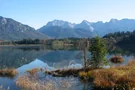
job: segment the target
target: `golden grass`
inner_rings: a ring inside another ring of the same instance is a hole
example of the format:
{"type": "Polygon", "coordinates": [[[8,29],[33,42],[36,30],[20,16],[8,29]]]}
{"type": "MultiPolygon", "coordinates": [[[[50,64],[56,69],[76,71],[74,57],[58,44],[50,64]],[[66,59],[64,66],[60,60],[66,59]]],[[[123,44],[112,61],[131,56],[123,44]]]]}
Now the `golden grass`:
{"type": "Polygon", "coordinates": [[[130,61],[127,65],[123,66],[112,67],[107,69],[98,69],[87,71],[88,72],[83,71],[79,73],[80,79],[84,80],[88,80],[94,84],[94,88],[112,89],[116,89],[117,88],[119,90],[129,90],[129,88],[131,88],[135,87],[135,63],[134,61],[130,61]]]}
{"type": "Polygon", "coordinates": [[[124,62],[124,58],[121,56],[114,56],[110,58],[110,61],[113,63],[120,63],[124,62]]]}
{"type": "Polygon", "coordinates": [[[8,77],[12,78],[18,74],[18,71],[15,69],[1,69],[0,72],[0,76],[3,77],[8,77]]]}
{"type": "Polygon", "coordinates": [[[57,79],[59,80],[55,79],[58,81],[54,81],[50,79],[47,78],[49,77],[44,77],[44,79],[40,79],[40,76],[36,76],[35,78],[35,76],[31,76],[31,75],[26,74],[24,75],[23,75],[17,78],[16,83],[17,86],[24,90],[69,90],[70,86],[71,88],[71,83],[67,81],[69,80],[64,79],[66,80],[61,79],[63,80],[59,79],[61,80],[57,79]]]}
{"type": "Polygon", "coordinates": [[[24,89],[25,90],[53,90],[53,85],[51,84],[54,84],[50,81],[46,81],[48,82],[45,84],[44,83],[46,82],[41,82],[36,79],[37,78],[32,78],[26,75],[22,76],[20,76],[16,81],[16,85],[24,89]]]}

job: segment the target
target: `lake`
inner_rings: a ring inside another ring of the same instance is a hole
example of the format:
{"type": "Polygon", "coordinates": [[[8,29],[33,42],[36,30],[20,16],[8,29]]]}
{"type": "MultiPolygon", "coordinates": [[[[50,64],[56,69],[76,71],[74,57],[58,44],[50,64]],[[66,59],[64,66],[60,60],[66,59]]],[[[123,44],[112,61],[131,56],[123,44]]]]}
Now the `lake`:
{"type": "MultiPolygon", "coordinates": [[[[19,77],[19,75],[21,75],[27,70],[34,68],[45,68],[49,70],[51,70],[63,68],[79,68],[83,67],[83,64],[82,51],[77,49],[73,47],[60,48],[54,47],[35,46],[0,46],[0,68],[16,68],[20,74],[13,78],[0,77],[0,86],[3,85],[1,86],[5,89],[10,88],[10,90],[21,90],[20,88],[16,86],[15,82],[17,77],[19,77]]],[[[66,90],[89,90],[91,89],[90,85],[79,82],[81,81],[77,78],[71,77],[59,77],[45,76],[48,78],[54,81],[55,82],[62,80],[70,82],[72,85],[66,90]]],[[[129,48],[125,47],[119,48],[121,47],[112,47],[107,56],[108,60],[111,56],[118,54],[120,54],[124,57],[125,61],[121,64],[127,64],[129,60],[130,59],[134,59],[134,57],[135,53],[133,48],[131,47],[129,48]],[[130,49],[131,48],[133,49],[130,49]]],[[[86,57],[89,58],[90,56],[90,52],[87,51],[86,57]]],[[[113,64],[111,63],[111,65],[115,65],[113,64]]]]}

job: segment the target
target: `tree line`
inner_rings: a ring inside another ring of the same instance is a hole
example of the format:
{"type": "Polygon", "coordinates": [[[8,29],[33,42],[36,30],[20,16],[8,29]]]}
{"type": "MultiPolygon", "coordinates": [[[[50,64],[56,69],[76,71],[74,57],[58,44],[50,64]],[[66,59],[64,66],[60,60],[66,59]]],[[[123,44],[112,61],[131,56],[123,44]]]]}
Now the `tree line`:
{"type": "Polygon", "coordinates": [[[135,30],[131,32],[127,31],[118,32],[106,34],[103,38],[106,39],[104,38],[108,39],[109,42],[112,42],[118,45],[131,44],[135,44],[135,30]],[[109,41],[110,40],[112,41],[109,41]]]}

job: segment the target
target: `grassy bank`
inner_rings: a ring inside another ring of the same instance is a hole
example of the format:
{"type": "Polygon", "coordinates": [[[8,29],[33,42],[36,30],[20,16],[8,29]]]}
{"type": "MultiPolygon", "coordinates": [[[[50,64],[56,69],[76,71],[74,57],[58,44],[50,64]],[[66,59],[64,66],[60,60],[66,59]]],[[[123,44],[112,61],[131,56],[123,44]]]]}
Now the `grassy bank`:
{"type": "Polygon", "coordinates": [[[126,90],[133,90],[131,89],[135,87],[135,62],[131,60],[127,65],[123,66],[111,67],[107,69],[98,69],[90,70],[86,72],[85,71],[79,72],[79,76],[81,80],[92,82],[94,84],[94,88],[107,89],[111,89],[126,90]]]}
{"type": "Polygon", "coordinates": [[[132,60],[131,59],[127,65],[119,66],[117,66],[113,67],[113,66],[109,68],[97,68],[99,69],[93,68],[89,68],[83,69],[85,68],[77,69],[72,69],[60,70],[50,71],[52,72],[47,71],[46,73],[50,74],[57,77],[62,77],[73,76],[77,77],[77,76],[79,77],[81,81],[91,83],[93,84],[93,88],[96,89],[106,90],[110,89],[114,90],[112,89],[116,90],[114,89],[121,90],[133,90],[131,89],[135,87],[135,61],[132,60]]]}

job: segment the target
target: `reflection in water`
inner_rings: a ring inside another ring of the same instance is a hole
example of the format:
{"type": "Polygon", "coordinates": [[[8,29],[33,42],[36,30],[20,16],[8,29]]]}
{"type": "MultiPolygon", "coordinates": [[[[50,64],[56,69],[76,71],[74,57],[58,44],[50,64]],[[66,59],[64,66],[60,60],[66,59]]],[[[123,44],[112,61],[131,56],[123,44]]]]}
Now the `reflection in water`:
{"type": "Polygon", "coordinates": [[[135,45],[124,45],[122,46],[111,46],[108,50],[109,54],[114,54],[112,55],[117,54],[119,54],[127,56],[132,56],[130,55],[135,56],[135,46],[134,48],[135,45]]]}
{"type": "Polygon", "coordinates": [[[59,66],[63,65],[63,67],[72,64],[71,62],[77,63],[81,63],[82,62],[81,59],[81,54],[80,52],[82,51],[76,50],[51,50],[40,47],[0,47],[0,68],[6,68],[4,67],[11,68],[17,68],[21,66],[29,63],[33,61],[38,58],[39,59],[44,62],[50,64],[48,65],[52,66],[54,65],[58,67],[59,66]],[[77,57],[80,56],[79,58],[77,57]]]}
{"type": "Polygon", "coordinates": [[[18,86],[17,88],[15,84],[15,79],[11,79],[4,77],[6,78],[1,78],[0,76],[0,86],[3,85],[1,86],[5,89],[1,89],[0,87],[0,90],[8,90],[9,87],[9,90],[19,90],[18,86]]]}
{"type": "Polygon", "coordinates": [[[6,47],[0,49],[0,68],[16,68],[21,66],[25,64],[27,64],[31,62],[41,55],[43,55],[41,54],[45,51],[41,50],[38,51],[34,49],[29,50],[25,50],[21,48],[15,48],[9,47],[11,48],[4,48],[6,47]]]}
{"type": "Polygon", "coordinates": [[[78,53],[79,53],[81,52],[77,50],[75,51],[60,50],[59,50],[55,50],[57,51],[50,51],[47,53],[42,54],[38,59],[39,59],[45,62],[46,63],[48,63],[48,65],[53,66],[57,67],[55,68],[66,67],[73,63],[81,63],[81,61],[82,63],[81,58],[78,58],[76,57],[78,53]]]}
{"type": "Polygon", "coordinates": [[[19,73],[23,73],[28,70],[35,68],[45,68],[49,70],[55,70],[55,68],[53,67],[48,66],[48,64],[43,62],[44,61],[41,61],[37,59],[28,64],[22,66],[17,69],[19,72],[19,73]]]}
{"type": "MultiPolygon", "coordinates": [[[[38,46],[34,46],[24,47],[19,46],[15,47],[0,47],[0,68],[6,68],[4,67],[11,68],[17,68],[22,66],[26,64],[28,64],[37,59],[41,60],[43,62],[48,64],[49,66],[57,68],[65,68],[69,66],[69,65],[76,64],[83,64],[82,59],[82,51],[73,49],[73,47],[67,50],[51,50],[50,48],[46,48],[38,46]]],[[[130,58],[132,58],[134,59],[135,52],[135,48],[130,49],[131,46],[124,46],[120,48],[121,47],[114,47],[113,45],[113,48],[109,49],[109,52],[107,56],[108,60],[111,56],[115,55],[120,54],[124,57],[125,61],[122,63],[126,64],[130,58]]],[[[90,53],[88,51],[86,57],[88,58],[90,57],[90,53]]],[[[37,66],[39,65],[35,65],[35,67],[37,66]]]]}
{"type": "Polygon", "coordinates": [[[121,46],[113,46],[108,49],[108,53],[107,58],[109,58],[116,55],[120,55],[123,56],[124,60],[124,62],[120,64],[118,64],[110,63],[113,65],[119,65],[126,64],[130,61],[129,60],[133,59],[131,60],[135,60],[135,49],[134,45],[125,45],[121,46]]]}
{"type": "MultiPolygon", "coordinates": [[[[33,47],[0,47],[0,68],[6,68],[4,67],[13,68],[17,68],[17,69],[21,74],[27,70],[29,69],[36,68],[45,68],[51,70],[53,70],[57,68],[64,68],[79,67],[81,68],[83,63],[82,60],[82,51],[69,48],[67,49],[69,50],[59,50],[57,49],[53,50],[49,48],[44,48],[39,46],[35,46],[33,47]]],[[[130,58],[134,58],[135,53],[135,49],[132,48],[132,49],[125,47],[119,48],[121,47],[114,47],[110,49],[108,54],[107,57],[108,59],[112,56],[116,54],[120,54],[125,58],[125,62],[124,60],[123,64],[126,64],[130,58]]],[[[15,86],[15,79],[0,78],[0,85],[4,84],[5,89],[6,88],[9,86],[13,87],[9,90],[17,90],[15,86]],[[5,81],[7,82],[4,82],[5,81]]],[[[80,86],[70,88],[70,90],[83,90],[81,89],[87,90],[90,85],[84,84],[84,86],[78,81],[79,82],[75,85],[79,85],[80,86]]],[[[87,54],[86,57],[88,58],[90,57],[90,53],[89,52],[85,53],[87,54]]]]}

